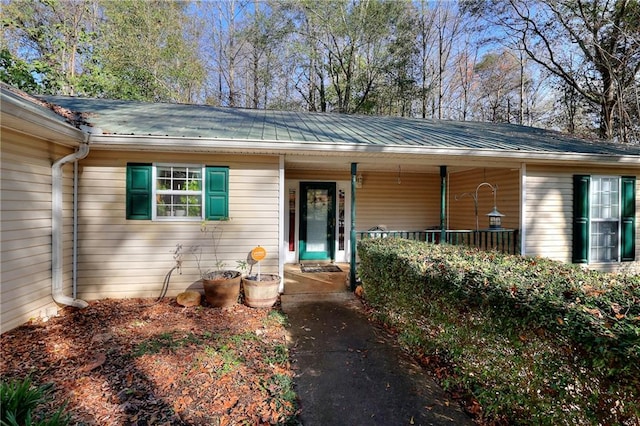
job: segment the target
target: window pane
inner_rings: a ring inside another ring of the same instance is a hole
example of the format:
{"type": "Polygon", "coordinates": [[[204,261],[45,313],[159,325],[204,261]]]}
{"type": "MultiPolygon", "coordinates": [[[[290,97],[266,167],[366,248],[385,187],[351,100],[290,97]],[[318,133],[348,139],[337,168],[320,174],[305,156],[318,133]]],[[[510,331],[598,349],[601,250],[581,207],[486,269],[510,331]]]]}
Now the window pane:
{"type": "Polygon", "coordinates": [[[592,180],[591,199],[591,218],[595,220],[602,219],[619,219],[619,179],[617,178],[594,177],[592,180]]]}
{"type": "Polygon", "coordinates": [[[202,179],[202,168],[198,166],[189,167],[187,166],[157,166],[156,175],[156,217],[185,217],[201,219],[203,214],[202,201],[202,192],[203,188],[202,179]]]}
{"type": "Polygon", "coordinates": [[[619,178],[615,177],[601,177],[593,176],[591,183],[591,236],[590,261],[595,262],[610,262],[618,260],[619,244],[619,232],[620,200],[619,178]]]}
{"type": "Polygon", "coordinates": [[[618,261],[618,222],[592,222],[591,243],[591,261],[596,262],[603,262],[618,261]]]}

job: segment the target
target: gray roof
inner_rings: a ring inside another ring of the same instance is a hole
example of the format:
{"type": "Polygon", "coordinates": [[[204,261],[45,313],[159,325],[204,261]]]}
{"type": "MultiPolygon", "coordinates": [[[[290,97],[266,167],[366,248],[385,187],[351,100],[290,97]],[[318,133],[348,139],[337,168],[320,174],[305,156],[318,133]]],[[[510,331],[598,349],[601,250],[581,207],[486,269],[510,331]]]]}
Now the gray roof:
{"type": "Polygon", "coordinates": [[[640,145],[634,145],[583,140],[552,131],[518,125],[476,122],[463,122],[408,118],[282,111],[216,107],[199,105],[156,103],[70,97],[49,97],[41,98],[82,115],[83,119],[106,135],[164,136],[194,139],[203,138],[230,141],[252,141],[295,142],[301,144],[351,144],[361,146],[410,146],[430,148],[463,149],[481,149],[544,153],[562,153],[601,154],[611,156],[640,156],[640,145]]]}

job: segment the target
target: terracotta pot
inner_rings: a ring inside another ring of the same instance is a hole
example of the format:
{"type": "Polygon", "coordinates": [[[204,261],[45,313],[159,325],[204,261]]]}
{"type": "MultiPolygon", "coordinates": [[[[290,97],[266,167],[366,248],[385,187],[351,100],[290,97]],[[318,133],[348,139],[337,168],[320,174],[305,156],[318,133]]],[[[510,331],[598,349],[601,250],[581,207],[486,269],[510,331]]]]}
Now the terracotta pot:
{"type": "Polygon", "coordinates": [[[262,274],[259,282],[256,276],[242,278],[244,294],[244,301],[247,306],[257,308],[268,308],[273,306],[277,300],[279,293],[279,288],[281,277],[275,274],[262,274]]]}
{"type": "Polygon", "coordinates": [[[218,275],[215,273],[211,274],[207,277],[202,279],[203,286],[207,302],[214,307],[228,307],[236,304],[239,296],[241,279],[241,273],[237,271],[223,271],[218,275]]]}

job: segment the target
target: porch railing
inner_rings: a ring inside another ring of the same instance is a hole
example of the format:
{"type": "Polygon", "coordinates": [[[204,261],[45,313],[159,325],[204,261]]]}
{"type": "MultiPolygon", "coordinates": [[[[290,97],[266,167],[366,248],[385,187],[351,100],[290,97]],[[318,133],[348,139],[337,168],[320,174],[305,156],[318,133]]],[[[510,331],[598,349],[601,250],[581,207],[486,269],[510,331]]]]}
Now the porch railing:
{"type": "MultiPolygon", "coordinates": [[[[454,245],[465,245],[478,248],[484,250],[496,250],[511,254],[517,254],[520,252],[519,239],[519,233],[517,229],[497,229],[493,230],[445,230],[445,242],[454,245]]],[[[358,239],[395,237],[428,242],[438,244],[441,242],[441,230],[421,230],[417,231],[395,230],[368,230],[366,231],[357,231],[358,239]]]]}

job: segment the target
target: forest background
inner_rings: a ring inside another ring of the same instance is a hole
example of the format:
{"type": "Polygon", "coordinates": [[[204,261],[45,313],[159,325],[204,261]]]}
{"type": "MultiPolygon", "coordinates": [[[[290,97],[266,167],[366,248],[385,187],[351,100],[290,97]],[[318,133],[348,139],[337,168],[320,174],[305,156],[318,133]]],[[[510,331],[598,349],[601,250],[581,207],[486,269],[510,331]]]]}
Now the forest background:
{"type": "Polygon", "coordinates": [[[2,0],[2,37],[0,41],[0,80],[31,93],[69,95],[158,102],[205,104],[219,106],[414,117],[436,119],[505,122],[555,129],[585,137],[597,137],[622,143],[640,143],[640,5],[638,0],[475,0],[457,1],[393,0],[243,0],[193,1],[83,0],[2,0]]]}

